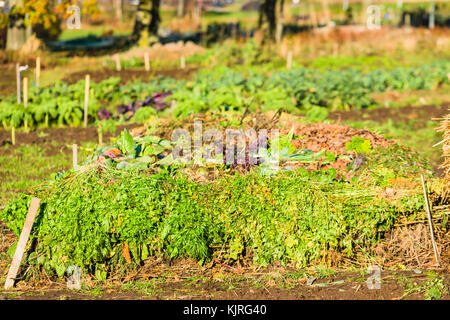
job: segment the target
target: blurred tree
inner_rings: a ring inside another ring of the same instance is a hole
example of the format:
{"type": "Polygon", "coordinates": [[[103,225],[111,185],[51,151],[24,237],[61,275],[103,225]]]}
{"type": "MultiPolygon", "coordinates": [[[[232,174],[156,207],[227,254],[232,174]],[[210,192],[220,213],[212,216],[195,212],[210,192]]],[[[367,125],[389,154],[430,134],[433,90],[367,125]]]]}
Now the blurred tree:
{"type": "Polygon", "coordinates": [[[196,18],[196,9],[198,4],[196,0],[178,0],[177,11],[177,15],[179,18],[187,16],[192,19],[196,18]]]}
{"type": "Polygon", "coordinates": [[[161,0],[139,0],[133,33],[133,36],[138,43],[138,46],[145,47],[149,46],[152,42],[157,42],[157,36],[159,24],[161,20],[159,12],[160,4],[161,0]]]}
{"type": "Polygon", "coordinates": [[[26,28],[25,19],[24,0],[11,0],[10,5],[11,11],[6,22],[7,26],[7,33],[6,50],[19,50],[26,42],[28,37],[31,36],[30,28],[26,28]]]}
{"type": "Polygon", "coordinates": [[[258,27],[263,30],[264,34],[264,40],[268,38],[271,42],[275,40],[277,25],[277,13],[276,15],[277,0],[261,0],[262,2],[259,7],[259,14],[258,27]]]}
{"type": "MultiPolygon", "coordinates": [[[[20,50],[29,37],[34,33],[38,38],[45,39],[49,39],[53,40],[57,38],[61,32],[61,22],[71,15],[66,10],[71,4],[78,2],[74,0],[61,0],[57,1],[51,0],[9,0],[9,12],[1,15],[0,24],[0,28],[7,27],[7,33],[6,50],[20,50]]],[[[82,16],[88,16],[94,19],[98,19],[99,11],[97,5],[96,0],[88,0],[83,1],[82,16]]]]}
{"type": "Polygon", "coordinates": [[[184,11],[185,3],[184,5],[185,0],[178,0],[177,12],[177,16],[180,17],[181,17],[184,15],[184,11]]]}
{"type": "Polygon", "coordinates": [[[123,12],[122,7],[122,0],[114,0],[114,5],[116,16],[116,17],[120,22],[122,19],[123,12]]]}

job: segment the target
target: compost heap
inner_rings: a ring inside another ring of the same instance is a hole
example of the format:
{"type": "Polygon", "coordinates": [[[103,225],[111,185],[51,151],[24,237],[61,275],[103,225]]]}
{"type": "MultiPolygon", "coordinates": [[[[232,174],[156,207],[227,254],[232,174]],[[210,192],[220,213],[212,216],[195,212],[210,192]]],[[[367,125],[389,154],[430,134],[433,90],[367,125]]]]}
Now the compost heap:
{"type": "MultiPolygon", "coordinates": [[[[164,256],[171,259],[189,257],[203,264],[218,260],[230,264],[245,260],[247,265],[264,266],[275,262],[301,267],[319,263],[338,265],[347,259],[359,259],[360,255],[370,253],[399,219],[415,220],[423,213],[423,197],[420,184],[420,172],[428,178],[431,201],[439,200],[442,181],[434,178],[427,163],[415,153],[367,130],[357,130],[346,126],[321,123],[303,123],[296,117],[285,115],[258,115],[254,114],[241,119],[215,115],[200,115],[205,129],[221,123],[246,128],[270,124],[281,131],[280,143],[285,153],[280,159],[281,170],[260,172],[264,164],[199,166],[165,164],[173,146],[167,138],[177,123],[162,118],[130,132],[125,130],[107,146],[102,146],[81,166],[71,171],[58,173],[49,181],[6,206],[0,216],[16,234],[20,234],[32,195],[42,199],[39,214],[32,232],[36,244],[29,253],[27,263],[32,270],[64,277],[67,269],[74,265],[102,280],[115,271],[125,272],[152,256],[164,256]]],[[[177,124],[191,129],[193,117],[177,124]]]]}

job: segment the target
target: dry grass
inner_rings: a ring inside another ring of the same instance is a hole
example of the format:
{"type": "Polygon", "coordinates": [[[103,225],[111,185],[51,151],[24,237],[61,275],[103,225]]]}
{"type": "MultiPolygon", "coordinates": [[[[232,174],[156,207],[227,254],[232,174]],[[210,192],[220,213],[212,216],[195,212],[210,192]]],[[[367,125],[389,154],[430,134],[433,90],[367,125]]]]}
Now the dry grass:
{"type": "MultiPolygon", "coordinates": [[[[381,260],[380,263],[385,266],[397,266],[400,264],[410,268],[416,268],[433,267],[435,262],[432,243],[430,236],[429,228],[426,221],[422,223],[418,223],[414,225],[406,225],[397,227],[390,232],[385,241],[379,244],[374,250],[377,258],[381,260]]],[[[435,231],[435,237],[437,244],[440,266],[445,268],[449,266],[449,254],[450,244],[449,233],[436,228],[435,231]]]]}
{"type": "Polygon", "coordinates": [[[444,162],[441,167],[445,170],[444,180],[445,180],[444,194],[444,198],[447,198],[450,190],[450,133],[450,112],[442,119],[440,127],[436,130],[439,132],[443,132],[442,150],[444,158],[444,162]]]}

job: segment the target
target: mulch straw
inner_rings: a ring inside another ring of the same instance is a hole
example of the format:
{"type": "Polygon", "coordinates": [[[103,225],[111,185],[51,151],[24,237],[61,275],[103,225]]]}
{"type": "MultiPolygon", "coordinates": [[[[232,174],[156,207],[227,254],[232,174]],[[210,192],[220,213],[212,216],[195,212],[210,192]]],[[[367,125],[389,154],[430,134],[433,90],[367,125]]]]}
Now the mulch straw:
{"type": "Polygon", "coordinates": [[[437,131],[439,132],[443,132],[443,141],[441,141],[443,154],[444,158],[444,162],[441,166],[444,170],[444,178],[445,184],[444,195],[447,199],[450,189],[450,133],[450,112],[441,120],[441,124],[437,131]]]}

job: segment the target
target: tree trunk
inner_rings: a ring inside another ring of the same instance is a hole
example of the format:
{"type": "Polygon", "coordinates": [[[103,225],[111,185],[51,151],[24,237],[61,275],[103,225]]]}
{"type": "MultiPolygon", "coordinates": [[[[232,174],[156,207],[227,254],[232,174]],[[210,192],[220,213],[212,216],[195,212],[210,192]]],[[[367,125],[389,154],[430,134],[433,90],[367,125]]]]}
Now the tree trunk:
{"type": "Polygon", "coordinates": [[[159,14],[160,0],[140,0],[137,10],[134,28],[133,35],[134,39],[139,42],[139,46],[144,47],[150,45],[150,37],[157,37],[158,27],[161,19],[159,14]]]}
{"type": "MultiPolygon", "coordinates": [[[[20,50],[26,42],[31,35],[31,28],[24,25],[24,21],[25,17],[24,15],[10,15],[9,20],[7,31],[6,50],[20,50]]],[[[23,0],[11,0],[10,7],[14,6],[19,7],[23,7],[23,0]]]]}
{"type": "Polygon", "coordinates": [[[281,42],[283,29],[284,13],[284,0],[280,0],[279,4],[279,8],[278,13],[279,13],[278,18],[276,24],[276,43],[278,44],[281,42]]]}
{"type": "Polygon", "coordinates": [[[277,25],[276,12],[276,4],[277,0],[263,0],[260,6],[258,23],[259,27],[264,31],[264,38],[267,38],[272,41],[275,40],[275,34],[277,25]]]}
{"type": "Polygon", "coordinates": [[[152,0],[151,19],[151,20],[149,28],[150,34],[153,35],[157,36],[159,24],[161,20],[159,12],[161,0],[152,0]]]}

